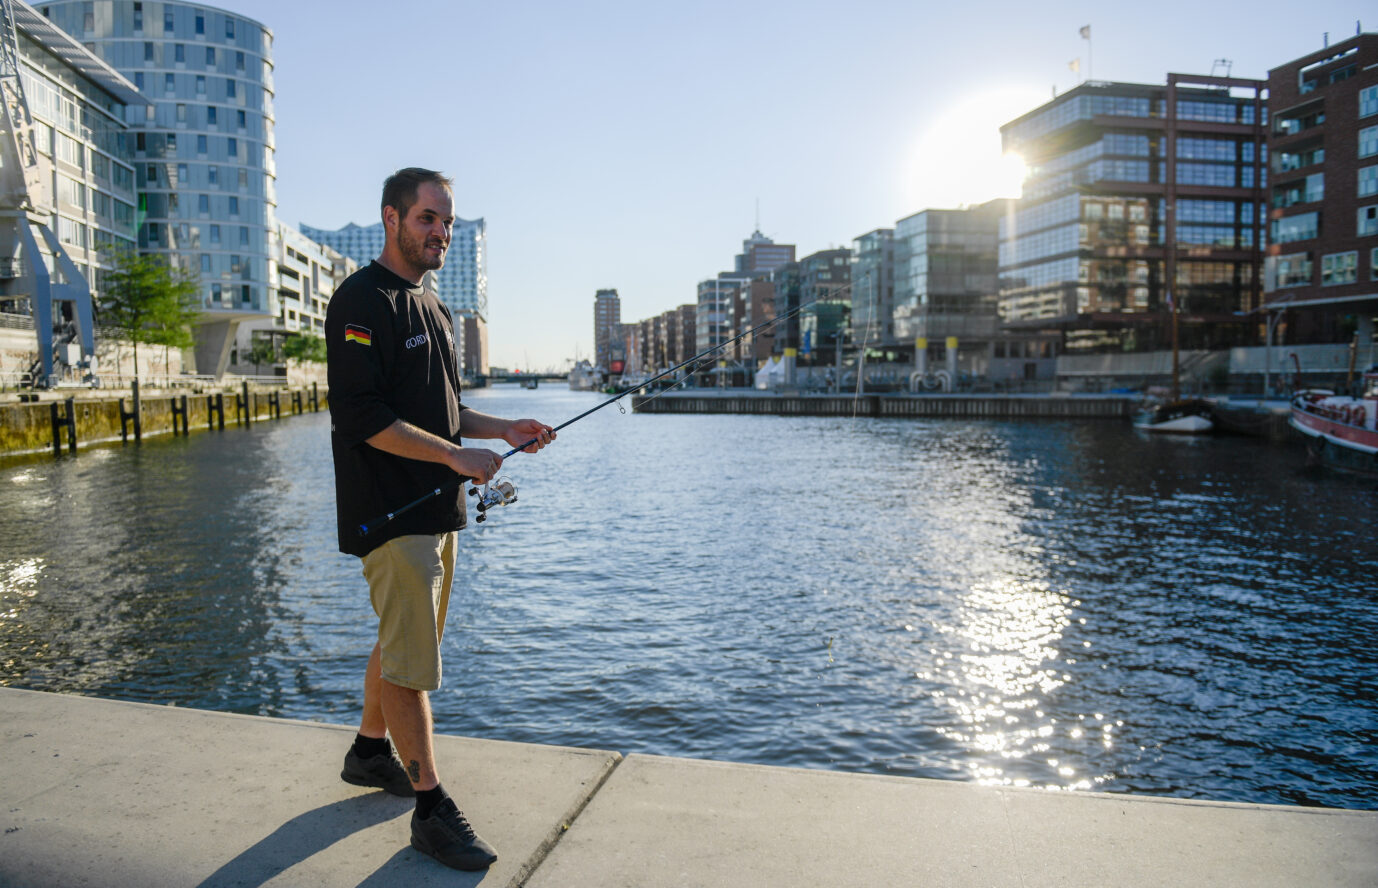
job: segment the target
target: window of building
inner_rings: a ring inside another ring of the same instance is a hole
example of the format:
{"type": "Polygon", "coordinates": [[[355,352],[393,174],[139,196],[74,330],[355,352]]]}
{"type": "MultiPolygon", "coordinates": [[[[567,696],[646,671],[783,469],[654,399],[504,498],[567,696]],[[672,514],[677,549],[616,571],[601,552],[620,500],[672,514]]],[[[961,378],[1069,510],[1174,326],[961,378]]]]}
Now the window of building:
{"type": "Polygon", "coordinates": [[[241,247],[249,247],[249,227],[241,226],[239,230],[239,242],[241,247]]]}
{"type": "Polygon", "coordinates": [[[1378,204],[1359,208],[1357,212],[1357,236],[1378,234],[1378,204]]]}
{"type": "Polygon", "coordinates": [[[164,13],[164,25],[163,25],[165,34],[171,34],[175,30],[174,25],[174,15],[173,10],[169,7],[165,6],[164,13]]]}
{"type": "Polygon", "coordinates": [[[231,157],[238,157],[238,140],[232,137],[227,140],[228,146],[228,155],[231,157]]]}
{"type": "Polygon", "coordinates": [[[204,14],[198,12],[195,17],[195,33],[198,35],[205,35],[205,18],[204,14]]]}
{"type": "Polygon", "coordinates": [[[209,274],[211,271],[211,258],[209,254],[204,254],[200,254],[200,269],[203,274],[209,274]]]}
{"type": "Polygon", "coordinates": [[[210,243],[214,245],[219,245],[221,242],[220,226],[214,224],[210,226],[209,235],[210,243]]]}
{"type": "Polygon", "coordinates": [[[83,14],[83,27],[86,32],[90,32],[94,30],[94,4],[90,2],[84,3],[83,14]]]}
{"type": "Polygon", "coordinates": [[[144,60],[151,63],[154,59],[154,44],[151,42],[146,42],[143,44],[144,50],[144,60]]]}
{"type": "Polygon", "coordinates": [[[235,62],[236,60],[236,71],[245,72],[245,54],[241,51],[236,53],[235,62]]]}
{"type": "Polygon", "coordinates": [[[178,103],[176,106],[176,121],[179,123],[185,123],[187,119],[187,111],[185,103],[178,103]]]}
{"type": "Polygon", "coordinates": [[[1358,139],[1359,143],[1358,152],[1358,157],[1363,158],[1378,154],[1378,125],[1377,125],[1360,130],[1358,139]]]}
{"type": "Polygon", "coordinates": [[[1360,90],[1359,95],[1359,116],[1362,118],[1378,113],[1378,85],[1374,85],[1360,90]]]}
{"type": "Polygon", "coordinates": [[[213,67],[216,63],[216,53],[214,47],[210,46],[206,47],[205,60],[205,64],[210,67],[213,67]]]}
{"type": "Polygon", "coordinates": [[[184,187],[189,183],[188,165],[185,163],[179,163],[177,167],[178,177],[178,185],[184,187]]]}
{"type": "Polygon", "coordinates": [[[236,81],[232,79],[226,79],[226,96],[230,99],[235,99],[237,95],[237,90],[236,81]]]}
{"type": "Polygon", "coordinates": [[[1368,166],[1360,169],[1358,175],[1358,196],[1363,197],[1378,194],[1378,166],[1368,166]]]}
{"type": "Polygon", "coordinates": [[[229,212],[232,217],[237,217],[239,213],[239,199],[235,196],[231,196],[229,199],[229,212]]]}
{"type": "Polygon", "coordinates": [[[177,137],[175,133],[170,133],[166,135],[166,143],[168,154],[175,154],[177,146],[177,137]]]}
{"type": "Polygon", "coordinates": [[[1309,212],[1272,221],[1272,229],[1270,239],[1272,243],[1278,244],[1315,238],[1318,234],[1319,222],[1319,212],[1309,212]]]}
{"type": "Polygon", "coordinates": [[[142,2],[135,2],[133,5],[133,27],[136,32],[143,30],[143,15],[142,2]]]}
{"type": "Polygon", "coordinates": [[[149,184],[156,184],[158,180],[158,166],[155,164],[148,164],[146,168],[146,179],[149,184]]]}
{"type": "Polygon", "coordinates": [[[248,180],[248,174],[246,169],[238,169],[238,184],[241,189],[247,188],[248,180]]]}
{"type": "Polygon", "coordinates": [[[174,59],[177,64],[185,64],[185,45],[180,43],[175,45],[174,50],[174,59]]]}
{"type": "Polygon", "coordinates": [[[207,125],[213,127],[217,125],[218,119],[218,109],[214,106],[207,106],[206,115],[207,125]]]}
{"type": "Polygon", "coordinates": [[[206,92],[206,79],[204,75],[197,75],[195,82],[196,91],[197,95],[205,96],[206,92]]]}
{"type": "Polygon", "coordinates": [[[207,171],[209,184],[214,186],[219,184],[219,166],[210,166],[207,171]]]}
{"type": "Polygon", "coordinates": [[[165,92],[170,94],[175,92],[175,78],[173,73],[166,73],[164,80],[164,88],[165,92]]]}
{"type": "Polygon", "coordinates": [[[202,155],[206,154],[208,149],[207,136],[198,134],[196,146],[197,153],[202,155]]]}
{"type": "Polygon", "coordinates": [[[141,91],[144,89],[144,77],[142,72],[134,72],[134,83],[137,89],[141,91]]]}
{"type": "Polygon", "coordinates": [[[242,131],[246,128],[246,112],[240,109],[237,113],[237,128],[242,131]]]}
{"type": "Polygon", "coordinates": [[[198,195],[198,211],[202,216],[209,215],[209,196],[205,194],[198,195]]]}
{"type": "Polygon", "coordinates": [[[1355,283],[1357,279],[1357,251],[1349,251],[1344,253],[1328,254],[1322,257],[1321,286],[1329,286],[1355,283]]]}
{"type": "Polygon", "coordinates": [[[227,17],[226,22],[225,35],[227,39],[233,40],[235,37],[235,20],[231,17],[227,17]]]}
{"type": "Polygon", "coordinates": [[[1337,83],[1355,76],[1356,72],[1356,66],[1351,64],[1340,69],[1333,71],[1329,76],[1329,83],[1337,83]]]}

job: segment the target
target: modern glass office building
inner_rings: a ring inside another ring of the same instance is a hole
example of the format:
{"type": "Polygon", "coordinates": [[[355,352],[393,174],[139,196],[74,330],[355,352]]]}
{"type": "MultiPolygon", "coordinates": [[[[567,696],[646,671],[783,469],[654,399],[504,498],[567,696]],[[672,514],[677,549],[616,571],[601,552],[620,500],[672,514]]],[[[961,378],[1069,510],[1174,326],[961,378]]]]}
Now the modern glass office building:
{"type": "Polygon", "coordinates": [[[1164,347],[1174,298],[1183,322],[1183,347],[1216,348],[1244,344],[1249,326],[1239,319],[1260,304],[1266,161],[1264,80],[1170,74],[1166,85],[1087,82],[1001,128],[1005,151],[1020,154],[1030,170],[1021,198],[999,222],[1000,311],[1007,324],[1062,329],[1067,350],[1150,350],[1164,347]]]}
{"type": "Polygon", "coordinates": [[[137,241],[141,251],[168,255],[169,260],[201,276],[204,312],[196,354],[198,372],[218,374],[224,370],[239,321],[276,316],[276,244],[272,33],[260,23],[214,7],[185,3],[126,0],[59,0],[34,7],[135,84],[152,105],[128,109],[137,192],[137,241]]]}
{"type": "MultiPolygon", "coordinates": [[[[486,264],[486,224],[483,218],[472,220],[456,219],[444,267],[435,273],[434,287],[441,301],[449,308],[458,328],[462,327],[464,371],[481,375],[487,372],[487,339],[486,322],[488,310],[486,264]]],[[[313,241],[332,248],[363,266],[379,256],[386,240],[382,221],[368,227],[350,223],[339,229],[332,230],[299,225],[301,232],[313,241]]]]}

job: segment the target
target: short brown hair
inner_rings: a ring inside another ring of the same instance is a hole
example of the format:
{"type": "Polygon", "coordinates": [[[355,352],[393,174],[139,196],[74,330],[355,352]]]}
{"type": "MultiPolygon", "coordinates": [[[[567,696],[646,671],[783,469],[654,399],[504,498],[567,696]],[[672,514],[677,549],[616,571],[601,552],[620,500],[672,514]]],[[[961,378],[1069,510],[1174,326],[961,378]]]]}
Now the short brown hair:
{"type": "Polygon", "coordinates": [[[388,206],[394,207],[401,218],[405,219],[412,205],[416,202],[418,189],[421,183],[430,183],[442,186],[453,193],[453,181],[439,172],[422,168],[411,167],[399,170],[386,179],[383,188],[380,212],[384,212],[388,206]]]}

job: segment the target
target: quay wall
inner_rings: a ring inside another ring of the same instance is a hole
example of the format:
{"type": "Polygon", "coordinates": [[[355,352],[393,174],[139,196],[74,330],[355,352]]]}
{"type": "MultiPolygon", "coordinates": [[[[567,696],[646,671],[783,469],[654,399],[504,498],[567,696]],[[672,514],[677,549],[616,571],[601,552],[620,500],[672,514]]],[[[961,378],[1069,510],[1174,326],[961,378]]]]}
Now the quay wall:
{"type": "Polygon", "coordinates": [[[905,395],[880,394],[852,395],[786,394],[750,392],[723,393],[678,392],[660,395],[632,396],[634,411],[648,413],[718,413],[796,416],[854,416],[912,418],[1065,419],[1124,419],[1130,417],[1139,401],[1139,397],[1123,395],[1096,395],[1092,396],[957,394],[905,395]]]}
{"type": "Polygon", "coordinates": [[[309,386],[297,390],[278,387],[190,393],[173,390],[150,391],[140,394],[136,430],[133,392],[64,395],[62,391],[26,396],[11,396],[0,405],[0,455],[17,455],[50,451],[69,451],[90,445],[157,435],[176,434],[263,421],[326,409],[326,389],[322,386],[309,386]]]}

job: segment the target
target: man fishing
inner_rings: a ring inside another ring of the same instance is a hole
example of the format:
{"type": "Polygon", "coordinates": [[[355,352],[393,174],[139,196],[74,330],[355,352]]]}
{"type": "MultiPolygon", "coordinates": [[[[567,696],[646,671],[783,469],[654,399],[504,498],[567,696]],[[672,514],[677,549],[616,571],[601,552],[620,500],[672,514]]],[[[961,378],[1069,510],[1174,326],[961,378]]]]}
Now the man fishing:
{"type": "Polygon", "coordinates": [[[441,684],[440,645],[454,570],[457,532],[467,524],[462,484],[448,485],[459,475],[485,485],[502,465],[503,457],[492,450],[462,445],[461,438],[499,439],[533,454],[554,439],[554,429],[533,419],[508,420],[481,413],[460,404],[460,378],[451,315],[424,282],[426,272],[443,267],[455,217],[451,180],[434,171],[408,167],[385,181],[381,202],[386,241],[381,256],[339,286],[328,306],[325,328],[340,550],[360,557],[380,630],[365,671],[363,711],[359,731],[345,758],[342,780],[417,799],[411,822],[411,845],[451,867],[479,871],[496,860],[496,851],[478,835],[440,783],[434,758],[429,693],[441,684]],[[446,488],[451,495],[436,495],[372,532],[360,532],[364,522],[422,493],[446,488]]]}

